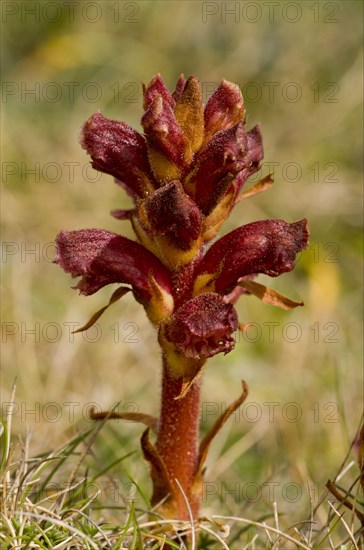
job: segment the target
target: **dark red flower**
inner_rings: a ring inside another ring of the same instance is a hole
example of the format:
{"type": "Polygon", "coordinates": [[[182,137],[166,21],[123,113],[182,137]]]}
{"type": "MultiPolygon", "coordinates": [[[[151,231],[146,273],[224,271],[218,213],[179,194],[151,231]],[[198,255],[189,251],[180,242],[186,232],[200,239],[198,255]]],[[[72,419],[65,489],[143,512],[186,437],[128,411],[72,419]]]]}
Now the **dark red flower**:
{"type": "Polygon", "coordinates": [[[97,112],[86,122],[83,128],[81,141],[82,147],[91,155],[93,168],[111,175],[117,179],[121,185],[125,186],[130,194],[142,197],[155,188],[149,164],[146,144],[143,136],[125,123],[105,118],[101,113],[97,112]]]}
{"type": "Polygon", "coordinates": [[[205,129],[204,140],[207,143],[215,133],[229,128],[245,118],[245,110],[243,97],[239,88],[236,84],[223,80],[219,86],[210,97],[206,105],[204,112],[205,129]]]}
{"type": "Polygon", "coordinates": [[[158,316],[158,312],[154,312],[154,307],[159,307],[161,315],[171,312],[173,306],[172,285],[169,272],[155,256],[141,245],[124,237],[102,230],[91,229],[68,232],[64,230],[56,238],[57,253],[55,262],[74,277],[82,277],[75,288],[85,295],[91,295],[106,285],[113,283],[125,283],[131,285],[135,296],[148,309],[152,308],[151,316],[158,316]]]}
{"type": "MultiPolygon", "coordinates": [[[[165,101],[162,95],[155,95],[144,115],[141,122],[144,130],[149,149],[161,154],[169,161],[175,164],[179,167],[183,167],[185,162],[186,137],[176,119],[174,111],[169,102],[165,101]]],[[[159,169],[156,176],[161,178],[161,172],[159,169]]]]}
{"type": "Polygon", "coordinates": [[[282,220],[265,220],[251,223],[232,231],[220,239],[210,247],[198,266],[196,272],[195,290],[203,292],[210,289],[224,294],[231,291],[237,284],[239,279],[248,275],[262,273],[275,277],[294,268],[296,254],[306,247],[308,239],[307,220],[304,219],[290,224],[282,220]]]}
{"type": "Polygon", "coordinates": [[[177,265],[186,264],[193,259],[201,245],[201,232],[203,221],[203,216],[198,207],[186,193],[178,180],[166,184],[146,199],[141,201],[138,211],[138,219],[145,230],[158,247],[158,254],[167,266],[173,269],[177,265]]]}
{"type": "Polygon", "coordinates": [[[238,323],[236,311],[232,305],[225,302],[219,294],[213,293],[206,293],[189,300],[174,313],[165,327],[165,336],[181,354],[188,358],[197,359],[205,359],[221,352],[227,353],[233,349],[235,344],[232,333],[237,330],[238,323]]]}
{"type": "Polygon", "coordinates": [[[236,176],[244,172],[244,181],[240,175],[239,188],[247,178],[259,168],[259,163],[263,156],[263,152],[259,127],[255,127],[251,132],[246,132],[241,122],[232,127],[216,133],[196,158],[196,165],[191,173],[186,179],[185,186],[203,213],[207,215],[215,208],[236,176]]]}
{"type": "Polygon", "coordinates": [[[175,101],[172,94],[169,91],[162,78],[160,74],[157,74],[151,81],[147,87],[143,85],[144,91],[143,109],[144,108],[145,112],[152,103],[155,97],[161,97],[163,101],[167,102],[173,109],[175,105],[175,101]]]}

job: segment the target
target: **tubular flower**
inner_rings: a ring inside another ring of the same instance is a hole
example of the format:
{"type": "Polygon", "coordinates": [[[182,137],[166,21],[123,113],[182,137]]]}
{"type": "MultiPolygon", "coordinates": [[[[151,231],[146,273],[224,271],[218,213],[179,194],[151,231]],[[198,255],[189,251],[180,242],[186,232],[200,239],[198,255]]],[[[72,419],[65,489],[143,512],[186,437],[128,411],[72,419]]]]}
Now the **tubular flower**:
{"type": "Polygon", "coordinates": [[[135,298],[144,305],[150,317],[154,320],[159,321],[160,317],[171,312],[173,306],[173,302],[170,276],[167,270],[154,255],[138,243],[126,238],[107,231],[92,229],[91,230],[63,231],[56,238],[57,251],[56,262],[60,264],[63,269],[74,277],[82,276],[75,288],[85,295],[91,295],[106,285],[113,283],[125,283],[131,285],[135,298]]]}
{"type": "Polygon", "coordinates": [[[260,273],[275,277],[294,268],[296,254],[307,245],[308,233],[305,220],[292,223],[288,223],[281,220],[266,220],[251,223],[232,231],[213,244],[200,262],[196,271],[195,289],[199,288],[199,282],[208,280],[208,287],[223,294],[232,290],[237,285],[240,278],[251,274],[260,273]]]}
{"type": "MultiPolygon", "coordinates": [[[[247,386],[243,382],[243,392],[220,417],[198,447],[200,373],[207,359],[221,352],[226,354],[234,348],[234,332],[245,324],[239,323],[234,305],[239,296],[250,294],[269,304],[288,309],[302,305],[255,281],[259,273],[275,277],[294,268],[296,256],[309,243],[306,219],[290,223],[279,219],[258,221],[237,228],[210,245],[233,208],[242,200],[269,188],[274,183],[270,175],[245,191],[245,181],[259,169],[263,154],[262,137],[259,125],[246,130],[244,101],[238,86],[224,79],[204,106],[199,80],[180,76],[172,94],[158,74],[144,88],[144,113],[141,119],[143,134],[124,123],[106,118],[99,112],[91,116],[82,129],[81,145],[89,153],[94,169],[114,176],[116,182],[134,200],[131,210],[114,209],[111,214],[119,220],[129,220],[136,235],[135,241],[101,229],[64,230],[56,237],[57,253],[55,262],[74,277],[81,277],[75,288],[89,296],[108,284],[119,284],[108,304],[96,313],[80,331],[89,328],[108,307],[130,291],[143,306],[151,322],[157,327],[163,360],[161,412],[158,419],[140,413],[121,416],[134,419],[148,426],[141,439],[144,456],[150,463],[153,486],[152,505],[164,500],[161,511],[165,516],[188,520],[191,512],[196,519],[201,500],[203,466],[210,442],[228,418],[246,398],[247,386]],[[149,429],[156,431],[156,447],[149,441],[149,429]]],[[[97,413],[95,419],[121,417],[114,413],[97,413]]]]}

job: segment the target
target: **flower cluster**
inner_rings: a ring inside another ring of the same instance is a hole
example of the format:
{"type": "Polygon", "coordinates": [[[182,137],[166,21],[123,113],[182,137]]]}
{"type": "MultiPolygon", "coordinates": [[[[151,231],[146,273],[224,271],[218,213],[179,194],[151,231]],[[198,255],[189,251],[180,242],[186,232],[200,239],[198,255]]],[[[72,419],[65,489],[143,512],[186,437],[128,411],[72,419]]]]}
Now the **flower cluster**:
{"type": "Polygon", "coordinates": [[[118,219],[130,221],[137,237],[137,242],[101,229],[85,229],[77,231],[62,231],[57,238],[57,261],[65,271],[81,278],[76,287],[85,295],[93,294],[104,286],[113,283],[128,285],[120,296],[129,288],[144,307],[151,321],[159,327],[159,340],[173,370],[191,383],[207,358],[221,352],[227,353],[234,347],[233,332],[237,330],[238,320],[233,303],[241,292],[254,294],[267,302],[287,308],[300,305],[253,281],[256,275],[265,274],[274,277],[293,269],[297,253],[307,246],[308,235],[306,220],[289,223],[278,219],[253,222],[234,230],[210,244],[236,203],[245,197],[266,188],[272,182],[269,177],[244,194],[241,189],[248,177],[259,169],[263,156],[262,139],[259,125],[246,131],[244,102],[240,90],[235,84],[223,80],[204,107],[199,81],[193,76],[186,81],[181,75],[172,94],[158,74],[144,89],[143,135],[124,123],[108,119],[98,112],[87,121],[82,130],[82,146],[91,157],[94,169],[115,176],[116,183],[131,196],[134,206],[131,210],[115,210],[111,213],[118,219]]]}

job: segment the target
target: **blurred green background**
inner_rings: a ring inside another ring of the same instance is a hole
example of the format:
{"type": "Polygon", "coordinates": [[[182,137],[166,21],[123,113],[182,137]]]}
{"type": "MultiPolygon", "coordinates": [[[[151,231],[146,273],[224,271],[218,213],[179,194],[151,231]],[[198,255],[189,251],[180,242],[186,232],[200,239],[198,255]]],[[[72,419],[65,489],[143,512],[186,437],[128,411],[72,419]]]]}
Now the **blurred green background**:
{"type": "MultiPolygon", "coordinates": [[[[108,117],[123,120],[140,130],[143,86],[159,71],[172,90],[180,73],[199,76],[205,100],[222,78],[238,83],[245,96],[249,127],[261,122],[266,159],[260,175],[270,173],[274,165],[275,183],[271,190],[238,204],[222,232],[255,220],[276,217],[292,221],[308,216],[311,230],[311,248],[300,256],[295,271],[273,280],[261,276],[259,280],[295,299],[303,299],[306,307],[285,313],[247,296],[238,303],[239,321],[255,323],[245,335],[238,335],[235,351],[225,357],[220,355],[210,360],[204,375],[201,430],[206,431],[223,408],[240,393],[240,379],[246,379],[251,390],[247,405],[228,424],[212,446],[206,477],[209,483],[203,510],[216,509],[215,498],[224,501],[218,511],[235,511],[247,506],[271,509],[272,501],[265,491],[259,500],[244,493],[247,483],[275,482],[278,509],[292,513],[292,507],[308,510],[307,479],[321,487],[337,471],[357,430],[362,406],[362,213],[361,190],[362,148],[362,2],[216,2],[147,0],[136,2],[2,2],[3,39],[2,128],[2,262],[3,302],[2,325],[2,403],[5,412],[13,383],[17,378],[16,405],[13,416],[14,435],[32,432],[31,454],[57,447],[77,429],[90,425],[86,417],[91,402],[105,410],[120,401],[120,409],[158,413],[160,359],[155,335],[139,305],[129,295],[112,307],[86,335],[71,335],[71,329],[83,324],[95,310],[107,303],[112,291],[108,286],[92,297],[82,297],[70,288],[72,280],[53,264],[54,238],[60,229],[103,228],[133,237],[128,222],[113,220],[108,211],[130,205],[127,198],[108,176],[95,173],[78,142],[78,130],[86,119],[99,108],[108,117]],[[285,493],[290,482],[302,487],[302,496],[296,500],[285,493]],[[238,481],[240,496],[221,493],[238,481]]],[[[126,468],[142,483],[147,473],[139,448],[140,426],[118,421],[103,428],[96,451],[101,464],[128,451],[137,450],[139,459],[131,458],[126,468]]]]}

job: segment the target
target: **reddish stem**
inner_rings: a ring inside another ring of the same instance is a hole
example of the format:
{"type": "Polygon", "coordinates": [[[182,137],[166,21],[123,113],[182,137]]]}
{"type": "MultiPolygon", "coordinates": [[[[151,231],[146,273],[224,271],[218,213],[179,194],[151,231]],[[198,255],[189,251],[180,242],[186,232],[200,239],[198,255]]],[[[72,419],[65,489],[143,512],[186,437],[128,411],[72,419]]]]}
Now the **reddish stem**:
{"type": "Polygon", "coordinates": [[[156,448],[166,468],[174,493],[169,508],[172,512],[176,514],[175,519],[189,519],[188,510],[182,492],[175,480],[177,479],[183,490],[191,508],[193,517],[197,516],[200,504],[199,491],[193,490],[193,485],[198,459],[198,445],[200,410],[200,379],[196,380],[185,396],[179,399],[174,399],[181,394],[182,384],[182,378],[173,378],[167,365],[167,361],[164,356],[163,366],[161,409],[157,433],[157,441],[156,448]]]}

